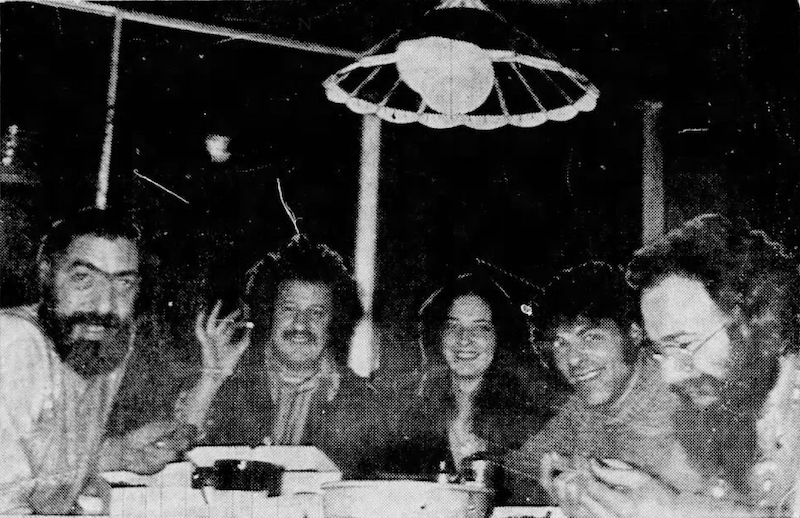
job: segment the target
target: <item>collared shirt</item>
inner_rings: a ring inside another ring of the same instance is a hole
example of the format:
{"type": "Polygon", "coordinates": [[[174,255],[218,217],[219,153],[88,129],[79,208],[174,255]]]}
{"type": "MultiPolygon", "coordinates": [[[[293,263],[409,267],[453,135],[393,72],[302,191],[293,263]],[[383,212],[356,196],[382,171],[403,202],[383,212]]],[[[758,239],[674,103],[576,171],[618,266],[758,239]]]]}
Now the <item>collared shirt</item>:
{"type": "MultiPolygon", "coordinates": [[[[622,460],[652,473],[658,473],[665,464],[675,442],[674,425],[672,416],[677,404],[677,398],[662,381],[657,363],[647,357],[637,363],[632,377],[622,395],[610,404],[594,407],[587,406],[578,394],[571,395],[553,418],[518,450],[510,453],[506,460],[510,468],[520,480],[519,488],[531,487],[522,479],[538,480],[541,460],[544,455],[550,452],[557,452],[569,458],[610,458],[622,460]]],[[[514,495],[520,500],[523,495],[514,495]]]]}
{"type": "Polygon", "coordinates": [[[271,400],[276,407],[275,417],[272,428],[271,443],[278,445],[301,445],[305,435],[310,411],[314,397],[324,397],[327,404],[334,400],[339,389],[340,381],[340,375],[331,358],[326,354],[322,359],[318,370],[312,375],[305,379],[293,379],[272,355],[267,355],[267,370],[269,374],[271,400]]]}
{"type": "Polygon", "coordinates": [[[88,480],[94,475],[105,423],[124,369],[124,364],[110,374],[89,379],[83,378],[61,360],[52,341],[44,332],[37,322],[37,305],[0,310],[0,514],[65,514],[71,509],[88,480]]]}

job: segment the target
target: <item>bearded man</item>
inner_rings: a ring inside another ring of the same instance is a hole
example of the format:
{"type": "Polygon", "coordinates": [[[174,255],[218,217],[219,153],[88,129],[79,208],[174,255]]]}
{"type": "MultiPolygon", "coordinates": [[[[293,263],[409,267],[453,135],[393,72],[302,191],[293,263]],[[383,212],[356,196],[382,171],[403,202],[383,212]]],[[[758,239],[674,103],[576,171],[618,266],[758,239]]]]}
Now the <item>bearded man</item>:
{"type": "Polygon", "coordinates": [[[629,280],[641,290],[641,307],[645,331],[650,338],[664,380],[682,400],[674,418],[678,438],[664,466],[650,474],[636,467],[594,459],[584,477],[561,484],[559,490],[596,516],[695,516],[700,517],[785,516],[793,513],[800,458],[800,367],[797,354],[797,302],[798,276],[796,264],[778,244],[741,221],[733,223],[718,215],[704,215],[692,220],[636,253],[629,267],[629,280]]]}
{"type": "Polygon", "coordinates": [[[38,272],[42,295],[39,304],[0,310],[0,493],[0,514],[65,514],[83,512],[102,512],[108,496],[108,487],[95,476],[99,469],[128,469],[141,472],[155,472],[177,456],[174,448],[155,445],[157,438],[166,436],[171,423],[151,423],[125,436],[104,441],[104,425],[121,380],[135,335],[136,307],[141,277],[140,233],[134,223],[122,214],[89,208],[55,224],[43,240],[39,253],[38,272]]]}

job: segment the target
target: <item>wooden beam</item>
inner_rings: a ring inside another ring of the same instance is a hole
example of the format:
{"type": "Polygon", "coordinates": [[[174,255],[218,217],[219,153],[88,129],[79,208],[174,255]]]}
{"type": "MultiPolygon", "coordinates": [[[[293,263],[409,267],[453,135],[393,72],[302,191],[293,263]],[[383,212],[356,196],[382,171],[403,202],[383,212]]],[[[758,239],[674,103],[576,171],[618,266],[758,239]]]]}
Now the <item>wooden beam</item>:
{"type": "Polygon", "coordinates": [[[646,244],[663,235],[665,230],[665,206],[664,165],[663,148],[661,140],[661,115],[663,108],[663,103],[659,101],[643,101],[638,107],[642,117],[642,135],[643,139],[642,158],[642,243],[646,244]]]}
{"type": "Polygon", "coordinates": [[[121,45],[122,25],[123,21],[120,16],[115,16],[115,21],[112,41],[111,60],[107,92],[106,108],[105,131],[97,183],[96,199],[95,203],[97,208],[106,209],[110,178],[110,169],[113,141],[114,122],[119,74],[119,62],[121,45]]]}
{"type": "Polygon", "coordinates": [[[250,32],[208,24],[147,13],[142,13],[89,2],[82,2],[63,0],[28,0],[33,3],[103,16],[112,17],[120,16],[124,20],[185,31],[259,43],[286,48],[310,52],[356,59],[360,57],[361,53],[335,47],[270,35],[250,32]]]}
{"type": "Polygon", "coordinates": [[[378,365],[379,353],[376,349],[372,310],[375,286],[377,277],[377,262],[379,207],[380,159],[381,149],[381,119],[374,115],[364,115],[362,125],[360,179],[356,233],[355,260],[354,272],[361,292],[361,298],[365,313],[363,320],[358,326],[351,345],[349,364],[353,371],[362,376],[369,376],[378,365]]]}

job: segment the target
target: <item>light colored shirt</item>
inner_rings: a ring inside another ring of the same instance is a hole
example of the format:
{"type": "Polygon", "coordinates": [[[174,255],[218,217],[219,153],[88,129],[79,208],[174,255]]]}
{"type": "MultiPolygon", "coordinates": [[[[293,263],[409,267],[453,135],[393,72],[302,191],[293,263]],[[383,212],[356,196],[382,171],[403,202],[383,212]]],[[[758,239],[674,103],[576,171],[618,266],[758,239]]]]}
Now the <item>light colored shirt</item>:
{"type": "Polygon", "coordinates": [[[673,413],[677,405],[677,398],[663,382],[656,362],[648,358],[640,360],[628,385],[622,395],[610,404],[593,407],[587,406],[579,394],[571,395],[553,418],[534,436],[528,439],[521,449],[509,453],[506,460],[510,469],[519,479],[519,492],[525,491],[529,487],[523,479],[538,480],[542,457],[549,452],[556,452],[570,459],[593,458],[619,459],[652,473],[660,473],[666,463],[676,441],[674,430],[673,413]]]}
{"type": "Polygon", "coordinates": [[[70,511],[86,484],[94,474],[107,418],[124,369],[124,363],[110,374],[86,380],[64,363],[57,353],[53,343],[37,322],[37,306],[28,306],[0,310],[0,514],[63,514],[70,511]]]}

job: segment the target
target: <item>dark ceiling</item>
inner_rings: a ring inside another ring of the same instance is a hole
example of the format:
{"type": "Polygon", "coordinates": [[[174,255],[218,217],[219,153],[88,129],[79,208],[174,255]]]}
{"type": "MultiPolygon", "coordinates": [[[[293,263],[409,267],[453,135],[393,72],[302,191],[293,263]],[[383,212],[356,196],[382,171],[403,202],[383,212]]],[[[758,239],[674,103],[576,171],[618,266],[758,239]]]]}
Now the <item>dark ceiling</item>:
{"type": "MultiPolygon", "coordinates": [[[[381,316],[413,315],[413,304],[463,257],[477,255],[541,284],[557,268],[593,257],[623,263],[640,241],[641,117],[634,107],[644,99],[664,101],[663,140],[673,222],[700,210],[726,206],[717,200],[730,197],[729,210],[742,212],[760,226],[779,233],[793,246],[800,244],[800,204],[799,149],[800,20],[796,0],[708,0],[560,2],[544,3],[503,0],[487,4],[595,83],[602,93],[596,110],[565,123],[549,123],[534,129],[507,128],[484,133],[461,129],[436,132],[420,126],[384,125],[378,305],[381,316]]],[[[287,195],[312,234],[349,256],[352,252],[359,149],[359,117],[325,99],[320,82],[350,60],[125,22],[114,149],[112,195],[126,197],[153,221],[163,254],[180,267],[198,255],[184,240],[185,252],[176,247],[176,232],[193,232],[221,271],[246,269],[259,254],[285,240],[292,231],[275,198],[274,177],[284,176],[287,195]],[[201,144],[205,134],[221,126],[235,134],[239,155],[228,168],[211,166],[201,144]],[[133,170],[143,171],[192,199],[188,207],[133,179],[133,170]]],[[[2,127],[16,121],[40,134],[45,152],[37,155],[45,180],[44,215],[91,202],[101,140],[112,20],[62,9],[17,3],[2,5],[2,127]]],[[[435,2],[383,0],[274,0],[257,2],[106,2],[121,8],[360,51],[364,51],[424,14],[435,2]]],[[[206,274],[195,269],[174,281],[177,287],[206,274]]]]}

